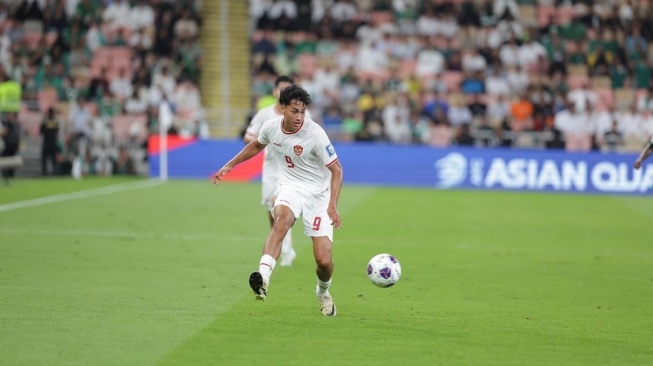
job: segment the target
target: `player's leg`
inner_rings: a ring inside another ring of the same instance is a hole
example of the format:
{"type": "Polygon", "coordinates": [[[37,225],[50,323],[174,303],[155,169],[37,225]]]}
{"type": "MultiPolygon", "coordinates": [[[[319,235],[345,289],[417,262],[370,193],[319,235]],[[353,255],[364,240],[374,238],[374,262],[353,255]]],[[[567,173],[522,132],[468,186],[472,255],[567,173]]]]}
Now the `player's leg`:
{"type": "Polygon", "coordinates": [[[332,258],[332,242],[330,238],[326,236],[312,237],[314,255],[316,263],[316,272],[317,276],[316,295],[317,299],[320,304],[320,308],[323,315],[328,316],[336,316],[336,307],[329,292],[329,289],[331,285],[334,266],[332,258]]]}
{"type": "MultiPolygon", "coordinates": [[[[296,253],[293,248],[292,243],[292,226],[287,232],[285,237],[283,238],[282,243],[280,261],[280,266],[291,266],[293,261],[296,257],[296,253]]],[[[272,212],[270,212],[271,222],[273,222],[273,217],[272,212]]],[[[277,196],[275,195],[272,200],[275,201],[277,196]]]]}
{"type": "Polygon", "coordinates": [[[273,211],[274,218],[272,228],[265,242],[261,259],[259,265],[259,270],[250,274],[250,286],[255,293],[257,299],[265,299],[271,275],[281,252],[282,241],[290,228],[301,213],[301,204],[302,198],[293,191],[289,190],[287,191],[281,191],[278,196],[273,211]]]}
{"type": "MultiPolygon", "coordinates": [[[[276,193],[278,185],[279,176],[274,174],[274,172],[270,173],[270,167],[265,173],[262,185],[262,203],[267,209],[271,228],[274,222],[273,209],[277,194],[276,193]]],[[[280,266],[290,266],[297,255],[292,247],[292,228],[288,230],[288,231],[282,242],[280,266]]]]}
{"type": "Polygon", "coordinates": [[[334,265],[332,253],[333,239],[333,227],[330,222],[326,209],[328,204],[328,195],[314,197],[308,205],[304,207],[303,218],[304,216],[304,233],[312,238],[314,255],[316,264],[316,273],[317,277],[316,294],[323,315],[332,316],[336,316],[336,307],[329,292],[332,278],[334,265]]]}

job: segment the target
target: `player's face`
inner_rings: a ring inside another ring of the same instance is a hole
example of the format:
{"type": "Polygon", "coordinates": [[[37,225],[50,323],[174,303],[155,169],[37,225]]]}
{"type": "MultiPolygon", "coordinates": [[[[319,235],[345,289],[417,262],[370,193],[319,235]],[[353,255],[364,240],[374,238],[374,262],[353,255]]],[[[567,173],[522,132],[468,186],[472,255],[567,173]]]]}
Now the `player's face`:
{"type": "Polygon", "coordinates": [[[304,121],[306,110],[306,106],[300,101],[292,100],[289,105],[282,106],[282,112],[284,116],[284,129],[291,132],[295,131],[300,128],[304,121]]]}
{"type": "Polygon", "coordinates": [[[273,91],[274,98],[275,97],[278,101],[281,91],[292,84],[288,82],[282,82],[278,84],[273,91]]]}

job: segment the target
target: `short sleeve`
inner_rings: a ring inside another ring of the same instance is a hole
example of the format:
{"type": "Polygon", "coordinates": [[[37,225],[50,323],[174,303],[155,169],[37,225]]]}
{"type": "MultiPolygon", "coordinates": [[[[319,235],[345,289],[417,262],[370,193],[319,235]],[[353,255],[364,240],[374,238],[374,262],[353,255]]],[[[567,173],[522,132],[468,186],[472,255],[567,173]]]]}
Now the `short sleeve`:
{"type": "Polygon", "coordinates": [[[316,154],[327,167],[334,163],[339,159],[334,148],[326,133],[321,129],[319,129],[317,145],[316,146],[316,154]]]}
{"type": "Polygon", "coordinates": [[[258,132],[258,136],[257,138],[260,144],[267,145],[270,143],[270,136],[271,128],[274,124],[269,122],[268,123],[264,123],[258,132]]]}
{"type": "Polygon", "coordinates": [[[249,137],[253,138],[256,138],[260,132],[261,129],[265,121],[266,121],[263,110],[259,110],[253,117],[248,126],[246,130],[246,134],[251,136],[249,137]]]}

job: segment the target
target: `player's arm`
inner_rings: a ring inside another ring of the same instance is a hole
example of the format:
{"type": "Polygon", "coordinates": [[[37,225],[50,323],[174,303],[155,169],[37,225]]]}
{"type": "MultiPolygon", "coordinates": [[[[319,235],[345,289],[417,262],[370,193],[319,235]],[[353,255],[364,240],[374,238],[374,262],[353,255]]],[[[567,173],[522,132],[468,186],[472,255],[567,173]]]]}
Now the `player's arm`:
{"type": "Polygon", "coordinates": [[[243,141],[246,145],[258,138],[258,135],[265,121],[261,111],[258,111],[252,118],[249,124],[243,137],[243,141]]]}
{"type": "Polygon", "coordinates": [[[332,225],[337,229],[341,228],[341,220],[337,209],[337,205],[339,198],[341,190],[343,178],[343,170],[340,163],[337,159],[330,164],[326,167],[331,171],[330,194],[331,193],[328,207],[327,212],[332,221],[332,225]]]}
{"type": "Polygon", "coordinates": [[[257,139],[257,136],[248,132],[246,132],[243,138],[243,142],[246,144],[248,144],[253,141],[257,139]]]}
{"type": "Polygon", "coordinates": [[[255,156],[268,145],[261,143],[257,138],[249,143],[233,158],[222,167],[214,176],[212,180],[213,184],[217,185],[220,180],[222,180],[222,177],[228,173],[236,166],[241,163],[250,159],[255,156]]]}
{"type": "Polygon", "coordinates": [[[653,138],[651,141],[647,142],[646,146],[643,148],[639,156],[636,161],[635,160],[634,167],[635,169],[639,169],[644,161],[653,153],[653,138]]]}

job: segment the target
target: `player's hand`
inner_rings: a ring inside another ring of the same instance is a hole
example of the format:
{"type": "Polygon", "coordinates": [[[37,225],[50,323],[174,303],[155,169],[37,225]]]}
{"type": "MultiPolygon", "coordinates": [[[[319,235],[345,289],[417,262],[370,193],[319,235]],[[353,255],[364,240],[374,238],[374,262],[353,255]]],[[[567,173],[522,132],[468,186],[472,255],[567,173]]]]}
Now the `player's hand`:
{"type": "Polygon", "coordinates": [[[642,162],[642,161],[638,159],[638,160],[635,161],[634,166],[635,169],[640,169],[642,162]]]}
{"type": "Polygon", "coordinates": [[[332,222],[332,224],[334,228],[339,229],[342,227],[340,215],[339,214],[336,205],[330,204],[329,205],[327,211],[327,213],[332,222]]]}
{"type": "Polygon", "coordinates": [[[224,175],[228,174],[232,169],[232,167],[225,165],[215,174],[212,180],[212,182],[214,185],[218,185],[224,175]]]}

